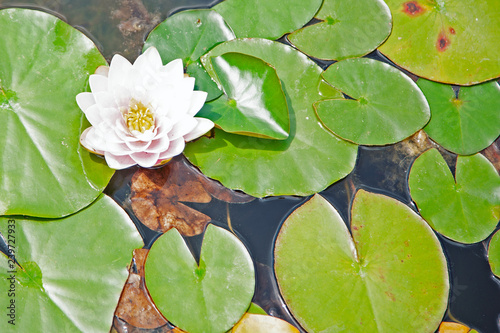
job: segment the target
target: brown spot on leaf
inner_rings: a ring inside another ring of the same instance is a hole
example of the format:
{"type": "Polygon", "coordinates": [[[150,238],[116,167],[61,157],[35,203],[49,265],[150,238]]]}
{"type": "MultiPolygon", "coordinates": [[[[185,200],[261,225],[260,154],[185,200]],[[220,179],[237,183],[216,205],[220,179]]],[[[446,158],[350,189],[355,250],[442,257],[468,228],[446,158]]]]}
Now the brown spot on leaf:
{"type": "Polygon", "coordinates": [[[187,206],[183,202],[200,203],[209,203],[213,197],[226,202],[235,203],[251,202],[254,198],[243,193],[230,190],[219,183],[206,177],[186,160],[183,156],[178,156],[160,169],[140,169],[132,176],[131,193],[130,199],[133,211],[140,221],[150,229],[161,232],[165,232],[174,227],[184,236],[194,236],[202,233],[207,223],[212,219],[208,216],[187,206]]]}
{"type": "Polygon", "coordinates": [[[456,32],[454,28],[453,27],[449,27],[449,32],[454,35],[455,33],[456,35],[456,32]]]}
{"type": "Polygon", "coordinates": [[[409,242],[410,241],[406,240],[404,242],[405,247],[409,247],[409,242]]]}
{"type": "Polygon", "coordinates": [[[403,3],[403,12],[409,16],[413,17],[418,16],[424,13],[425,11],[425,9],[416,1],[410,1],[403,3]]]}
{"type": "Polygon", "coordinates": [[[396,301],[395,296],[394,294],[388,291],[385,292],[385,293],[391,300],[392,301],[396,301]]]}
{"type": "Polygon", "coordinates": [[[439,52],[443,52],[449,47],[450,43],[450,41],[444,32],[441,32],[438,37],[437,41],[436,42],[436,47],[439,52]]]}

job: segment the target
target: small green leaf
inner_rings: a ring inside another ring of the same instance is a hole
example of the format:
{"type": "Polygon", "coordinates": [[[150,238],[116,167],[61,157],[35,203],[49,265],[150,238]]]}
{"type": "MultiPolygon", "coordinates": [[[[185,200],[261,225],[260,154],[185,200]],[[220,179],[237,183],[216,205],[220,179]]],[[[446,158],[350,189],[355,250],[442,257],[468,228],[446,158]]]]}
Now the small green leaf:
{"type": "Polygon", "coordinates": [[[235,325],[249,307],[254,292],[255,282],[253,262],[244,245],[231,233],[219,227],[209,224],[205,233],[200,256],[200,265],[197,264],[177,229],[172,229],[155,241],[146,260],[145,272],[146,284],[150,294],[158,308],[166,318],[178,327],[191,333],[204,332],[225,332],[235,325]]]}
{"type": "Polygon", "coordinates": [[[180,58],[182,59],[188,74],[196,78],[195,85],[195,89],[208,92],[207,102],[220,96],[222,92],[218,88],[205,71],[199,61],[200,57],[216,45],[224,41],[230,40],[235,37],[231,29],[217,12],[210,10],[186,10],[173,15],[158,25],[149,35],[144,45],[144,51],[151,46],[155,46],[158,50],[165,64],[175,59],[180,58]]]}
{"type": "Polygon", "coordinates": [[[447,306],[449,286],[446,260],[438,239],[426,223],[407,206],[392,198],[359,190],[353,201],[351,211],[351,223],[352,237],[336,209],[318,194],[292,213],[283,224],[277,238],[275,248],[275,272],[282,295],[293,315],[308,332],[434,332],[439,325],[447,306]]]}
{"type": "Polygon", "coordinates": [[[287,37],[292,44],[305,53],[316,58],[341,60],[342,59],[362,56],[374,50],[387,38],[391,31],[392,23],[390,11],[383,0],[360,0],[354,1],[332,0],[325,0],[320,10],[316,16],[321,22],[300,29],[292,33],[287,37]]]}
{"type": "Polygon", "coordinates": [[[272,39],[276,39],[285,34],[301,27],[311,20],[322,4],[322,0],[255,0],[251,1],[245,0],[225,0],[212,8],[220,13],[233,29],[237,37],[258,37],[272,39]]]}
{"type": "MultiPolygon", "coordinates": [[[[251,39],[236,39],[219,45],[202,58],[202,62],[210,75],[215,76],[209,59],[230,52],[242,53],[261,59],[275,68],[287,99],[290,121],[290,134],[286,140],[270,140],[227,133],[221,130],[215,129],[212,138],[203,137],[187,144],[184,152],[190,161],[199,167],[205,175],[220,181],[227,187],[240,190],[257,197],[289,194],[308,195],[322,190],[334,182],[344,177],[354,168],[358,146],[340,139],[321,127],[312,107],[312,103],[324,97],[319,94],[321,68],[303,54],[284,44],[263,39],[253,38],[251,39]]],[[[339,94],[332,89],[328,94],[339,94]]]]}
{"type": "Polygon", "coordinates": [[[486,81],[500,76],[500,48],[496,47],[500,44],[500,35],[498,31],[500,24],[500,2],[496,0],[475,0],[473,7],[467,2],[452,0],[429,1],[425,0],[408,1],[404,0],[384,0],[391,10],[393,19],[393,29],[391,34],[384,44],[380,46],[380,51],[399,66],[421,77],[449,84],[470,85],[486,81]]]}
{"type": "Polygon", "coordinates": [[[489,244],[488,251],[488,260],[492,271],[496,276],[500,278],[500,232],[497,231],[492,237],[489,244]]]}
{"type": "Polygon", "coordinates": [[[107,63],[90,39],[77,30],[52,15],[34,10],[12,8],[0,10],[0,123],[0,183],[0,215],[22,215],[44,217],[59,217],[71,214],[89,205],[102,191],[108,183],[114,171],[107,167],[106,163],[80,146],[79,137],[82,131],[89,126],[84,114],[77,105],[75,98],[77,94],[86,90],[88,77],[99,66],[107,63]]]}
{"type": "Polygon", "coordinates": [[[475,243],[483,240],[493,232],[500,218],[500,178],[494,166],[481,154],[469,156],[458,156],[457,160],[455,180],[445,161],[436,149],[430,149],[416,159],[411,169],[409,177],[409,185],[412,198],[416,203],[421,214],[431,227],[448,238],[463,243],[475,243]]]}
{"type": "Polygon", "coordinates": [[[432,114],[431,119],[424,129],[431,138],[445,148],[457,154],[468,155],[476,153],[484,149],[493,143],[500,133],[500,86],[494,81],[469,87],[460,87],[459,94],[457,98],[451,86],[422,79],[418,79],[417,83],[426,97],[432,114]]]}
{"type": "Polygon", "coordinates": [[[213,102],[205,104],[205,106],[197,115],[213,120],[217,126],[227,132],[263,138],[283,140],[287,138],[290,126],[286,98],[279,79],[274,68],[260,59],[248,55],[237,53],[227,53],[211,59],[212,66],[217,76],[217,80],[225,94],[213,102]]]}
{"type": "Polygon", "coordinates": [[[414,82],[399,70],[387,64],[371,59],[364,58],[360,59],[349,59],[338,62],[330,66],[323,74],[324,79],[337,89],[354,99],[336,99],[320,101],[315,104],[317,114],[325,126],[338,136],[358,144],[373,145],[384,145],[398,142],[408,137],[420,129],[429,121],[430,113],[428,104],[423,94],[414,82]]]}
{"type": "Polygon", "coordinates": [[[0,305],[4,310],[14,302],[15,317],[4,316],[0,323],[0,332],[48,332],[109,332],[113,322],[113,315],[128,275],[127,267],[131,262],[133,249],[144,246],[142,240],[133,223],[125,212],[109,197],[102,195],[93,203],[77,213],[62,219],[41,221],[27,218],[0,218],[0,230],[21,268],[16,265],[12,257],[0,256],[0,288],[6,292],[0,299],[0,305]],[[7,321],[13,319],[14,326],[7,321]]]}

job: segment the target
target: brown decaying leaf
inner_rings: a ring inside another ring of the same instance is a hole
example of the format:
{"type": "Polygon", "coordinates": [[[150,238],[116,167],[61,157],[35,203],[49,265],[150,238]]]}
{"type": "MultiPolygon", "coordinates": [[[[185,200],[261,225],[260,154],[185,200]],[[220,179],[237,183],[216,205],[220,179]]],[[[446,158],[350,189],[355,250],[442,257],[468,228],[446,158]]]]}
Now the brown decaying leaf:
{"type": "Polygon", "coordinates": [[[132,178],[130,201],[133,211],[142,223],[154,231],[165,232],[175,226],[183,236],[193,236],[202,233],[207,223],[211,220],[208,216],[185,205],[181,202],[208,203],[214,198],[231,203],[242,203],[252,201],[254,198],[245,194],[228,189],[219,183],[206,177],[182,156],[178,156],[161,168],[155,169],[138,169],[132,178]]]}
{"type": "Polygon", "coordinates": [[[442,322],[439,328],[438,333],[468,333],[470,330],[470,328],[461,324],[453,322],[442,322]]]}
{"type": "Polygon", "coordinates": [[[129,272],[129,276],[121,295],[117,308],[114,315],[129,324],[136,327],[153,329],[167,325],[167,321],[155,306],[151,299],[144,282],[144,264],[149,250],[145,249],[135,249],[134,256],[129,272]]]}
{"type": "Polygon", "coordinates": [[[500,174],[500,137],[488,147],[482,151],[481,152],[495,167],[498,173],[499,172],[500,174]]]}

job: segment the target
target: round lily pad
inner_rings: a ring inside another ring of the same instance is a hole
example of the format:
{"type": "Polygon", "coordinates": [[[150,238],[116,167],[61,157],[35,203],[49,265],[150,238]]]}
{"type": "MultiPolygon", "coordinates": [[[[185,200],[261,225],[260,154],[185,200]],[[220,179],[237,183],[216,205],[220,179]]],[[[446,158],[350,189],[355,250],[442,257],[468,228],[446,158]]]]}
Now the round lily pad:
{"type": "Polygon", "coordinates": [[[443,235],[458,242],[467,243],[475,243],[483,240],[493,232],[500,218],[500,177],[495,168],[483,155],[479,154],[468,156],[457,156],[455,180],[445,161],[436,149],[430,149],[416,159],[410,171],[409,184],[411,196],[417,205],[420,213],[430,226],[443,235]]]}
{"type": "Polygon", "coordinates": [[[259,37],[272,39],[276,39],[287,33],[300,28],[312,19],[321,6],[323,0],[255,0],[251,1],[243,0],[225,0],[212,8],[220,13],[233,29],[237,37],[259,37]]]}
{"type": "Polygon", "coordinates": [[[196,77],[195,86],[196,90],[206,91],[208,94],[207,101],[213,100],[221,95],[222,93],[203,68],[199,60],[199,58],[217,44],[235,38],[234,33],[221,16],[216,12],[212,10],[188,10],[180,12],[171,16],[157,26],[149,35],[144,45],[144,51],[151,46],[155,46],[158,50],[165,64],[180,57],[186,67],[186,72],[191,76],[196,77]]]}
{"type": "Polygon", "coordinates": [[[496,276],[500,278],[500,232],[497,231],[492,237],[489,244],[488,251],[488,260],[492,271],[496,276]]]}
{"type": "Polygon", "coordinates": [[[343,60],[332,65],[323,73],[323,77],[333,86],[353,99],[334,99],[317,102],[315,108],[318,116],[326,127],[338,136],[358,144],[371,145],[384,145],[398,142],[410,136],[420,129],[429,121],[430,115],[429,107],[424,96],[416,84],[407,76],[395,68],[385,63],[366,58],[343,60]]]}
{"type": "Polygon", "coordinates": [[[391,14],[389,9],[383,0],[360,0],[354,1],[332,0],[325,0],[320,10],[316,16],[321,22],[308,26],[293,32],[287,37],[292,44],[305,53],[316,58],[341,60],[347,58],[362,56],[374,50],[389,36],[392,26],[391,14]]]}
{"type": "Polygon", "coordinates": [[[432,116],[430,121],[424,129],[432,139],[445,148],[457,154],[468,155],[476,153],[484,149],[493,143],[500,133],[500,86],[494,81],[470,87],[461,87],[457,96],[451,86],[423,79],[419,79],[417,83],[425,95],[430,106],[432,116]]]}
{"type": "Polygon", "coordinates": [[[391,10],[393,19],[393,31],[385,43],[381,45],[380,50],[395,63],[419,76],[432,80],[450,84],[469,85],[479,83],[500,76],[500,48],[496,47],[500,44],[500,35],[498,31],[500,24],[500,3],[496,0],[476,0],[472,6],[470,3],[451,0],[430,1],[418,0],[414,1],[394,0],[385,0],[391,10]]]}
{"type": "Polygon", "coordinates": [[[290,129],[287,102],[275,69],[260,59],[248,55],[237,53],[228,53],[215,57],[210,60],[218,80],[225,94],[211,103],[207,103],[197,115],[214,121],[217,126],[228,132],[270,139],[282,140],[288,138],[290,129]]]}
{"type": "Polygon", "coordinates": [[[88,77],[97,67],[107,64],[93,43],[79,31],[53,16],[42,12],[25,9],[5,9],[0,11],[0,78],[0,152],[0,179],[0,215],[25,215],[43,217],[61,217],[75,212],[90,204],[101,193],[113,174],[104,161],[82,148],[79,143],[80,133],[89,126],[74,97],[87,88],[88,77]]]}
{"type": "Polygon", "coordinates": [[[233,328],[230,333],[267,333],[271,332],[288,333],[299,333],[298,329],[289,323],[283,320],[276,317],[266,315],[258,314],[246,313],[241,319],[233,328]]]}
{"type": "Polygon", "coordinates": [[[254,293],[255,281],[253,262],[244,245],[230,232],[214,225],[209,225],[206,230],[203,241],[199,265],[195,260],[178,231],[173,228],[156,240],[151,249],[147,258],[145,270],[146,286],[157,307],[167,319],[180,328],[191,333],[204,332],[226,332],[234,326],[248,309],[254,293]]]}
{"type": "Polygon", "coordinates": [[[339,214],[325,199],[317,195],[293,212],[284,223],[278,235],[275,246],[275,272],[280,289],[286,303],[294,316],[308,332],[386,332],[402,330],[408,332],[435,332],[446,310],[449,286],[447,264],[439,242],[432,230],[420,217],[407,206],[392,198],[359,190],[353,200],[351,212],[351,235],[339,214]]]}
{"type": "Polygon", "coordinates": [[[128,274],[127,268],[132,258],[133,249],[144,246],[142,240],[133,223],[128,216],[111,198],[101,195],[92,205],[68,217],[44,222],[26,218],[0,218],[0,230],[10,250],[8,259],[4,256],[0,258],[0,288],[6,292],[0,299],[0,303],[4,311],[15,316],[4,316],[0,322],[0,332],[11,332],[12,327],[17,332],[109,332],[113,322],[113,315],[128,274]],[[22,266],[16,266],[15,260],[22,266]]]}
{"type": "Polygon", "coordinates": [[[200,168],[205,175],[220,181],[227,187],[242,190],[247,193],[258,197],[287,194],[308,195],[322,190],[334,182],[346,176],[354,168],[357,152],[357,146],[338,138],[322,128],[315,115],[312,104],[323,97],[319,93],[321,69],[303,54],[286,45],[263,39],[237,39],[219,45],[201,59],[211,76],[214,70],[210,67],[209,58],[229,52],[238,52],[260,58],[274,67],[280,79],[287,99],[290,121],[290,134],[286,140],[271,140],[231,134],[215,129],[212,138],[203,137],[186,145],[185,153],[189,160],[200,168]]]}

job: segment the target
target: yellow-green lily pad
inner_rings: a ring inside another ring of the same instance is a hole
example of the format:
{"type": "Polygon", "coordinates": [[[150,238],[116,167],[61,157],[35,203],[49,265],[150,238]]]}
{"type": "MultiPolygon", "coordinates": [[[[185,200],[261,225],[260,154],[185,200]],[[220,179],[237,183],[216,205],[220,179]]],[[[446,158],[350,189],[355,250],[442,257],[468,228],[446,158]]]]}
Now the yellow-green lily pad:
{"type": "Polygon", "coordinates": [[[418,0],[414,1],[396,0],[386,0],[393,16],[393,31],[385,43],[381,45],[380,51],[398,65],[419,76],[435,81],[446,83],[464,85],[470,85],[482,82],[500,76],[500,34],[498,33],[500,25],[500,2],[496,0],[477,0],[472,3],[466,1],[446,0],[418,0]]]}
{"type": "Polygon", "coordinates": [[[321,22],[303,28],[293,32],[287,37],[291,43],[303,52],[315,58],[341,60],[347,58],[362,56],[374,50],[389,36],[392,26],[391,14],[389,9],[383,0],[359,0],[355,1],[333,0],[325,0],[320,10],[315,17],[321,22]]]}
{"type": "Polygon", "coordinates": [[[492,271],[496,276],[500,278],[500,232],[497,231],[492,237],[489,244],[488,251],[488,260],[492,271]]]}
{"type": "Polygon", "coordinates": [[[420,213],[430,226],[443,235],[458,242],[467,243],[473,243],[481,241],[488,237],[494,230],[500,218],[500,178],[494,166],[481,154],[457,157],[455,179],[445,161],[436,149],[430,149],[416,159],[410,171],[409,184],[411,196],[417,205],[420,213]]]}
{"type": "Polygon", "coordinates": [[[447,306],[449,287],[447,264],[440,243],[430,227],[411,209],[397,200],[381,195],[359,190],[353,201],[351,211],[351,234],[336,209],[321,196],[316,195],[292,213],[283,224],[276,241],[275,250],[275,272],[282,296],[295,318],[309,332],[387,332],[396,331],[419,332],[433,332],[438,328],[447,306]]]}

